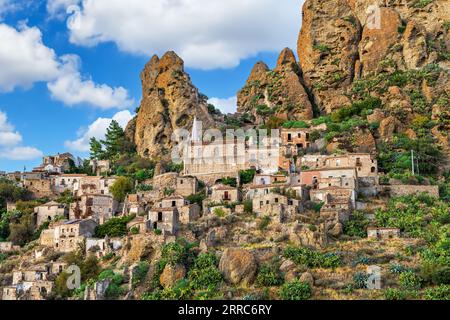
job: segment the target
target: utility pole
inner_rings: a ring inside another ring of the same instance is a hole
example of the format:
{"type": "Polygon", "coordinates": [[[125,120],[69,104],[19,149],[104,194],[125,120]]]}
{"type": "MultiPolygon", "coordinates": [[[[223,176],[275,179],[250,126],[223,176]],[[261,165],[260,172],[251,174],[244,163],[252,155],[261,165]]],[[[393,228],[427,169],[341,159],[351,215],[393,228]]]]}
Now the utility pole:
{"type": "Polygon", "coordinates": [[[415,171],[414,156],[414,150],[411,150],[411,154],[412,168],[412,174],[415,175],[415,171]]]}

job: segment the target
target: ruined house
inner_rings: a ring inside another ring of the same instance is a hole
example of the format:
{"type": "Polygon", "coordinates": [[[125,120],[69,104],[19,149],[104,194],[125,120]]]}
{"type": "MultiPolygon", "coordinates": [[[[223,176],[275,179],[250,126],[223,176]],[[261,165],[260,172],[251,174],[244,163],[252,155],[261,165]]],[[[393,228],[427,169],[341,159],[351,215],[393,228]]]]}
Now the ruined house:
{"type": "Polygon", "coordinates": [[[99,194],[83,194],[80,198],[80,200],[76,202],[71,205],[70,216],[70,220],[83,219],[90,218],[91,217],[97,221],[100,225],[103,224],[110,219],[115,216],[117,212],[119,204],[113,197],[109,195],[99,194]]]}
{"type": "Polygon", "coordinates": [[[90,165],[92,169],[92,173],[93,171],[97,176],[101,176],[109,174],[111,170],[111,165],[109,160],[97,160],[95,159],[90,161],[90,165]]]}
{"type": "Polygon", "coordinates": [[[75,186],[78,182],[87,177],[87,175],[85,174],[63,174],[59,175],[56,175],[52,176],[52,183],[53,189],[55,193],[62,193],[66,191],[73,191],[75,186]]]}
{"type": "Polygon", "coordinates": [[[287,222],[288,219],[294,218],[300,213],[302,208],[301,201],[289,198],[283,195],[275,193],[270,193],[265,195],[261,195],[253,198],[253,211],[259,216],[276,216],[278,221],[281,223],[287,222]]]}
{"type": "Polygon", "coordinates": [[[69,211],[66,205],[58,203],[53,201],[47,203],[40,206],[34,208],[34,213],[36,221],[36,227],[38,228],[46,222],[54,221],[56,218],[68,218],[69,211]]]}
{"type": "Polygon", "coordinates": [[[396,239],[401,237],[400,229],[396,228],[368,228],[367,231],[369,240],[370,239],[382,240],[391,239],[396,239]]]}
{"type": "Polygon", "coordinates": [[[85,220],[75,220],[62,223],[58,224],[54,227],[53,242],[54,247],[57,251],[66,253],[76,251],[81,243],[84,243],[85,239],[93,236],[95,232],[95,228],[99,225],[96,221],[92,219],[87,219],[85,220]]]}
{"type": "Polygon", "coordinates": [[[182,196],[187,197],[194,194],[197,194],[199,189],[198,184],[198,179],[194,177],[186,176],[182,176],[184,177],[178,177],[177,179],[175,191],[178,194],[182,196]]]}

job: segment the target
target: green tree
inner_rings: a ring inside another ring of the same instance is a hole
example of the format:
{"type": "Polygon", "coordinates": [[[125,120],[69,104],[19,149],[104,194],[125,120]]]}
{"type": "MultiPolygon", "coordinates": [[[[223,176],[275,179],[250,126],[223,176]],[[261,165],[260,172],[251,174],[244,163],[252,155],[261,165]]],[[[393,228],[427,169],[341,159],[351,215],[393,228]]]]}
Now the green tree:
{"type": "Polygon", "coordinates": [[[115,200],[120,201],[118,202],[123,202],[128,193],[132,191],[134,187],[132,179],[127,177],[120,177],[111,185],[110,190],[115,200]]]}
{"type": "Polygon", "coordinates": [[[92,159],[103,160],[104,158],[104,151],[101,142],[99,141],[94,137],[93,136],[90,140],[90,158],[92,159]]]}
{"type": "Polygon", "coordinates": [[[123,129],[122,129],[117,121],[113,120],[108,128],[105,136],[105,140],[102,140],[101,143],[105,149],[104,154],[104,158],[112,160],[118,158],[122,154],[127,153],[131,153],[133,150],[134,152],[132,143],[128,140],[123,129]]]}

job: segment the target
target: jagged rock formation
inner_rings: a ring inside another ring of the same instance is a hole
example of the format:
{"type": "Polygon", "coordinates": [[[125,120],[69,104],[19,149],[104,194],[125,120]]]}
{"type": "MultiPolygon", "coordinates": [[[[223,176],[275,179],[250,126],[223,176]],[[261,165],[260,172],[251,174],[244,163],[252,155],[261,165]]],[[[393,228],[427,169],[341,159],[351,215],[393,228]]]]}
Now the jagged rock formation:
{"type": "Polygon", "coordinates": [[[314,94],[315,101],[322,111],[328,113],[350,102],[344,94],[354,77],[355,64],[358,54],[358,47],[361,30],[361,25],[346,0],[331,1],[327,0],[307,0],[303,8],[303,20],[298,42],[298,55],[305,82],[314,94]]]}
{"type": "Polygon", "coordinates": [[[202,121],[204,127],[211,127],[214,121],[208,112],[207,100],[191,82],[189,75],[184,72],[184,61],[173,52],[168,52],[160,58],[155,55],[145,67],[141,75],[143,91],[143,98],[136,119],[131,121],[126,131],[128,136],[133,136],[137,149],[138,154],[144,157],[159,158],[169,155],[172,145],[171,137],[175,130],[181,128],[190,129],[195,116],[202,121]]]}
{"type": "Polygon", "coordinates": [[[438,63],[445,69],[449,69],[448,53],[449,47],[448,34],[449,10],[445,9],[445,0],[436,0],[427,2],[392,0],[387,1],[357,0],[307,0],[303,8],[303,23],[298,42],[298,54],[305,83],[313,94],[315,102],[323,112],[329,113],[352,102],[349,98],[354,80],[367,76],[396,69],[405,70],[422,68],[431,63],[438,63]],[[376,10],[369,9],[375,4],[381,6],[376,10]]]}
{"type": "Polygon", "coordinates": [[[254,67],[243,89],[238,94],[238,112],[243,113],[247,113],[254,117],[256,124],[261,124],[268,116],[272,115],[282,119],[303,120],[310,120],[313,116],[313,110],[306,91],[302,85],[300,72],[294,54],[289,48],[285,48],[281,53],[278,59],[277,65],[274,70],[270,70],[267,65],[262,62],[258,62],[254,67]]]}

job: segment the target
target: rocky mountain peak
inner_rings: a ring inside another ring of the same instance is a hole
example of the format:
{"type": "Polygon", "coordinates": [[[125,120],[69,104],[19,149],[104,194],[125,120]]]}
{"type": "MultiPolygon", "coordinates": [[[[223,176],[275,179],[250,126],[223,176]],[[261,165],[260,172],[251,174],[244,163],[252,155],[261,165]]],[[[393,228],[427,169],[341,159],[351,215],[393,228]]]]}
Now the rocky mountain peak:
{"type": "Polygon", "coordinates": [[[313,115],[312,106],[309,100],[308,96],[299,76],[299,70],[294,54],[291,49],[285,48],[280,54],[278,60],[277,65],[272,71],[264,62],[258,62],[254,67],[245,85],[238,93],[238,112],[251,115],[255,120],[255,124],[259,125],[265,123],[269,118],[273,117],[281,119],[293,119],[304,120],[311,119],[313,115]]]}
{"type": "Polygon", "coordinates": [[[290,66],[297,63],[296,58],[293,51],[289,48],[284,48],[286,49],[283,49],[278,58],[277,63],[277,68],[285,65],[289,65],[290,66]]]}
{"type": "Polygon", "coordinates": [[[199,92],[197,88],[193,85],[189,76],[184,70],[184,62],[174,51],[166,52],[161,58],[155,55],[146,65],[141,75],[143,95],[138,114],[127,129],[127,135],[133,136],[139,154],[145,157],[160,158],[168,155],[172,145],[171,138],[174,130],[181,128],[188,129],[192,126],[194,116],[203,122],[204,127],[210,127],[215,123],[208,111],[207,98],[199,92]]]}

